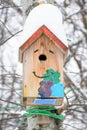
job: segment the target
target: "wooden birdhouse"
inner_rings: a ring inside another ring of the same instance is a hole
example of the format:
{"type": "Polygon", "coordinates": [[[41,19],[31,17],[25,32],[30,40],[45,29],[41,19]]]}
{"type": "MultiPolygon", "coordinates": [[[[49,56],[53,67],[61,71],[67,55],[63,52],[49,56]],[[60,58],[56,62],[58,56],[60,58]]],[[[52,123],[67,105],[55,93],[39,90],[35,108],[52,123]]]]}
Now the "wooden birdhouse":
{"type": "Polygon", "coordinates": [[[23,64],[23,105],[61,105],[63,101],[64,95],[63,75],[63,70],[64,58],[68,49],[67,44],[62,25],[62,20],[61,15],[59,11],[55,6],[48,4],[43,4],[45,5],[40,5],[34,8],[30,13],[25,24],[23,33],[24,41],[23,45],[19,48],[19,59],[23,64]]]}

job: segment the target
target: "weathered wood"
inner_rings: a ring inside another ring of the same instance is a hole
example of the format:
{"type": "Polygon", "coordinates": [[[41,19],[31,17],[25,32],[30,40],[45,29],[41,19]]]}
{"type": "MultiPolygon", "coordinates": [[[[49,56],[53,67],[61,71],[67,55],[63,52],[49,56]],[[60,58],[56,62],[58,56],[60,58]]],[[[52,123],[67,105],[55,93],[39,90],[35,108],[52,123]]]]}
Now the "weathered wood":
{"type": "Polygon", "coordinates": [[[24,97],[23,100],[23,105],[26,106],[38,106],[36,105],[41,106],[45,106],[43,105],[47,106],[51,106],[49,105],[54,106],[61,106],[63,101],[63,98],[56,98],[56,100],[55,104],[43,104],[45,105],[39,104],[35,104],[34,101],[36,98],[37,97],[24,97]]]}
{"type": "MultiPolygon", "coordinates": [[[[64,61],[63,56],[64,56],[60,49],[56,46],[57,45],[45,35],[44,34],[39,37],[41,38],[39,38],[35,41],[34,42],[31,46],[29,46],[25,52],[24,50],[23,57],[23,83],[24,87],[23,94],[24,99],[25,97],[29,97],[28,98],[27,102],[24,101],[24,104],[29,105],[34,105],[33,102],[33,98],[39,97],[38,92],[38,88],[40,88],[40,82],[44,79],[40,78],[37,78],[40,77],[44,74],[45,74],[46,70],[50,68],[51,68],[59,72],[60,72],[61,76],[60,80],[61,80],[62,83],[63,81],[63,59],[64,61]],[[45,61],[41,59],[38,58],[42,55],[43,55],[47,58],[46,59],[45,61]],[[34,73],[35,72],[38,77],[35,76],[34,73]],[[29,98],[30,96],[30,100],[28,103],[29,98]]],[[[57,101],[56,105],[60,105],[62,101],[62,99],[57,99],[57,101]]],[[[55,97],[50,97],[53,98],[55,97]]]]}

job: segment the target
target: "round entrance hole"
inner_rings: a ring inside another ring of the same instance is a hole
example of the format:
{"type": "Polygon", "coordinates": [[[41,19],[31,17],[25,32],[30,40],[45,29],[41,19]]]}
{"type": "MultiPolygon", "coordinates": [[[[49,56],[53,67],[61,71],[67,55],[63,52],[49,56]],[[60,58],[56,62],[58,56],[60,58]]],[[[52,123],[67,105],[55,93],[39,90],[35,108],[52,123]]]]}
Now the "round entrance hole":
{"type": "Polygon", "coordinates": [[[48,58],[43,54],[39,56],[39,60],[42,61],[44,61],[48,58]]]}

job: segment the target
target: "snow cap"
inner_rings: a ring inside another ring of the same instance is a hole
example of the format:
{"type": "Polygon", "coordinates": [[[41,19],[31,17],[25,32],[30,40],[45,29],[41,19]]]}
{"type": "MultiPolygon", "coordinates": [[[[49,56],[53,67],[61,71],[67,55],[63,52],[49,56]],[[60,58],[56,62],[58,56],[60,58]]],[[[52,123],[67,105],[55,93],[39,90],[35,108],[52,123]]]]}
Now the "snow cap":
{"type": "Polygon", "coordinates": [[[62,22],[62,17],[61,13],[57,7],[53,5],[49,4],[40,4],[40,5],[34,8],[29,14],[27,18],[24,26],[22,43],[28,40],[40,27],[44,25],[59,39],[64,45],[68,47],[67,41],[64,30],[62,22]]]}

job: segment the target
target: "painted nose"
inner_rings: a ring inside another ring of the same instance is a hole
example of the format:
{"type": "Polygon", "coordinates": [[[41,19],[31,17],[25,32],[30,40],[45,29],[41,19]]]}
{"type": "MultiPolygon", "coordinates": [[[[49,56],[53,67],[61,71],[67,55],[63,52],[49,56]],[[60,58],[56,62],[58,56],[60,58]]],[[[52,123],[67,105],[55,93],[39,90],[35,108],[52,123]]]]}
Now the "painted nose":
{"type": "Polygon", "coordinates": [[[47,59],[46,55],[42,54],[39,56],[39,60],[42,61],[46,61],[47,59]]]}

